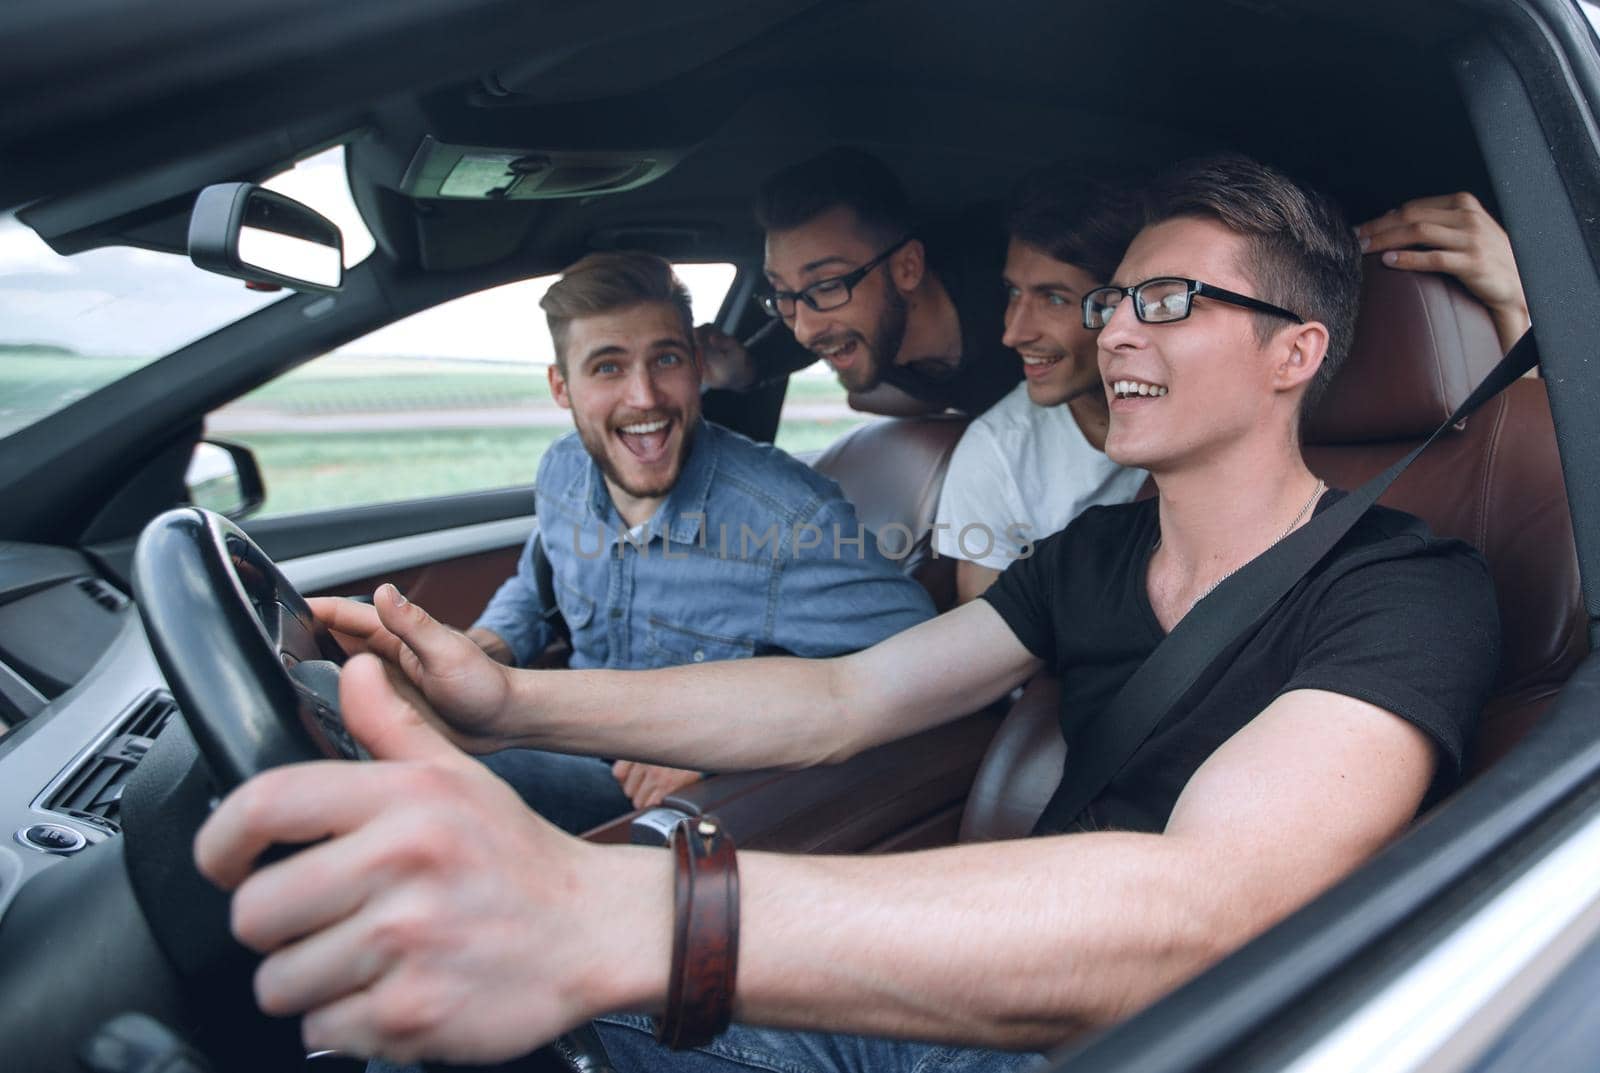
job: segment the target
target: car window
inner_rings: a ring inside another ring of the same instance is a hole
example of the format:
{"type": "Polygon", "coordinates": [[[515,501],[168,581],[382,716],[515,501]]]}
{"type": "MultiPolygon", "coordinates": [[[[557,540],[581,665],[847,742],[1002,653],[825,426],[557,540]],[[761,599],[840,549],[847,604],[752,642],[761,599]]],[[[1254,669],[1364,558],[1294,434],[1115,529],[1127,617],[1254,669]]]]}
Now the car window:
{"type": "MultiPolygon", "coordinates": [[[[253,450],[263,474],[266,496],[259,517],[487,490],[532,483],[543,450],[573,427],[570,417],[550,396],[546,377],[554,352],[538,302],[555,275],[521,281],[456,299],[389,325],[289,372],[207,416],[207,435],[242,442],[253,450]]],[[[690,293],[697,323],[713,320],[735,276],[730,264],[689,264],[675,266],[690,293]]]]}
{"type": "MultiPolygon", "coordinates": [[[[123,246],[94,249],[70,256],[58,255],[13,213],[0,215],[0,438],[36,422],[82,397],[285,296],[286,292],[248,289],[242,281],[205,272],[182,255],[123,246]]],[[[350,197],[341,146],[308,158],[263,184],[306,202],[340,225],[347,267],[370,255],[375,246],[350,197]]]]}
{"type": "Polygon", "coordinates": [[[809,456],[821,451],[847,431],[872,419],[871,415],[859,413],[848,406],[847,393],[827,364],[819,361],[791,375],[788,383],[775,440],[776,445],[793,454],[809,456]]]}
{"type": "Polygon", "coordinates": [[[57,254],[12,214],[0,215],[0,435],[7,435],[43,419],[93,391],[283,296],[247,290],[242,282],[204,272],[183,256],[127,247],[96,248],[67,258],[57,254]]]}

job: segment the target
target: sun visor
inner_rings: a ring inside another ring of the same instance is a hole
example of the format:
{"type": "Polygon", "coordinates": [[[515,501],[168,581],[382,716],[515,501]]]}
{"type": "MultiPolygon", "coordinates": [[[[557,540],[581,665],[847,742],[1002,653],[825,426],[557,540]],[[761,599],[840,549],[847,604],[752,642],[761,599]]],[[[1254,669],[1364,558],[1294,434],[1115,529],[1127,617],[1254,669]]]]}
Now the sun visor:
{"type": "Polygon", "coordinates": [[[529,148],[453,145],[425,135],[401,178],[400,191],[413,197],[473,200],[545,200],[613,193],[640,187],[666,174],[684,154],[684,150],[640,151],[548,151],[529,148]]]}

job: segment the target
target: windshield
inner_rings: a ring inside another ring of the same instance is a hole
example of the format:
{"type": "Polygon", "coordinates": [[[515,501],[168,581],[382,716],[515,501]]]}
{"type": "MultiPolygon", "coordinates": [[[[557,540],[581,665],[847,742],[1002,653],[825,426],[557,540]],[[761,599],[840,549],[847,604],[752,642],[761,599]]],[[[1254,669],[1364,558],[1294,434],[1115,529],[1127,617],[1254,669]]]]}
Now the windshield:
{"type": "MultiPolygon", "coordinates": [[[[206,273],[183,256],[123,246],[95,249],[68,257],[57,254],[12,213],[0,214],[0,437],[7,436],[56,412],[97,389],[283,297],[289,292],[250,291],[242,281],[206,273]]],[[[343,150],[335,147],[262,184],[305,201],[337,222],[345,236],[346,264],[353,264],[369,255],[374,244],[353,209],[344,178],[343,150]]]]}

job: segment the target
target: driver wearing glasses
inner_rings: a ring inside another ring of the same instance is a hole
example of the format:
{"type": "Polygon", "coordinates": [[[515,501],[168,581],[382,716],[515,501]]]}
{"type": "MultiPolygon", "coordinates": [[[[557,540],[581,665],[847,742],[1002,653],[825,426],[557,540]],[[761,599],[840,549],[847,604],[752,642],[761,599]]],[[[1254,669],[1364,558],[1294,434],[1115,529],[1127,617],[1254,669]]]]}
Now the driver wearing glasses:
{"type": "Polygon", "coordinates": [[[1287,319],[1297,324],[1306,323],[1302,317],[1281,307],[1204,282],[1182,277],[1155,277],[1131,286],[1107,285],[1088,292],[1082,301],[1084,327],[1091,330],[1106,327],[1123,298],[1131,296],[1134,300],[1133,310],[1137,319],[1147,324],[1176,322],[1189,317],[1194,297],[1203,297],[1253,311],[1287,319]]]}
{"type": "Polygon", "coordinates": [[[857,410],[905,415],[953,409],[975,415],[987,410],[1022,379],[1019,357],[1001,343],[1005,297],[996,286],[1005,255],[1001,228],[971,224],[914,233],[905,191],[881,161],[859,150],[838,148],[773,175],[761,188],[755,212],[766,233],[766,290],[756,296],[761,308],[790,331],[773,333],[748,350],[725,333],[705,325],[698,333],[707,368],[706,386],[740,389],[783,376],[820,358],[832,368],[857,410]]]}

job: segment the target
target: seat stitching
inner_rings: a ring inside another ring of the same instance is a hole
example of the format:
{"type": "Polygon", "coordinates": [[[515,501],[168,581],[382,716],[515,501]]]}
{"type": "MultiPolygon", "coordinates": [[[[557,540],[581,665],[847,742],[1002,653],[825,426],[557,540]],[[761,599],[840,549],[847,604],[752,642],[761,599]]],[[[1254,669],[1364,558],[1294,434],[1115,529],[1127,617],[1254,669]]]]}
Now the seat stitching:
{"type": "Polygon", "coordinates": [[[1503,394],[1496,402],[1496,409],[1485,455],[1475,519],[1476,546],[1481,550],[1487,551],[1489,532],[1489,496],[1498,461],[1498,452],[1509,407],[1508,400],[1503,394]]]}
{"type": "MultiPolygon", "coordinates": [[[[1421,277],[1412,277],[1411,281],[1419,298],[1424,322],[1433,353],[1441,356],[1444,352],[1440,344],[1440,327],[1436,322],[1433,310],[1427,300],[1421,277]]],[[[1438,397],[1448,405],[1449,394],[1445,382],[1445,372],[1441,361],[1430,362],[1435,388],[1438,393],[1438,397]]],[[[1457,344],[1461,343],[1458,335],[1457,344]]]]}

